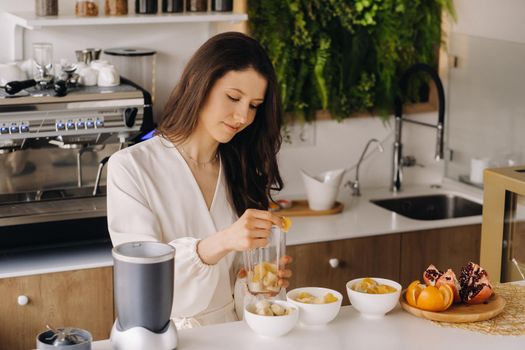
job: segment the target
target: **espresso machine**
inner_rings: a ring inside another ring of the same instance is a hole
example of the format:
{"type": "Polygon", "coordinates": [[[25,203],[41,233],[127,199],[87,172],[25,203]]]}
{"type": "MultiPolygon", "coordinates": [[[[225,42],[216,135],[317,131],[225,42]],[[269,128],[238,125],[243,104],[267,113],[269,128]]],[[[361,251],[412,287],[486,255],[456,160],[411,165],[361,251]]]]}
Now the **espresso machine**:
{"type": "Polygon", "coordinates": [[[112,251],[114,266],[114,298],[118,315],[111,332],[110,342],[113,349],[118,350],[142,350],[146,349],[165,350],[177,349],[178,341],[177,331],[174,323],[170,318],[173,301],[175,248],[167,244],[156,242],[127,242],[114,247],[112,251]]]}
{"type": "Polygon", "coordinates": [[[0,253],[14,251],[87,242],[103,242],[109,251],[111,244],[107,230],[104,165],[112,154],[122,148],[141,141],[154,128],[150,96],[146,90],[123,78],[120,85],[111,87],[84,86],[68,87],[66,96],[57,96],[56,90],[37,87],[26,88],[15,95],[0,91],[0,253]]]}

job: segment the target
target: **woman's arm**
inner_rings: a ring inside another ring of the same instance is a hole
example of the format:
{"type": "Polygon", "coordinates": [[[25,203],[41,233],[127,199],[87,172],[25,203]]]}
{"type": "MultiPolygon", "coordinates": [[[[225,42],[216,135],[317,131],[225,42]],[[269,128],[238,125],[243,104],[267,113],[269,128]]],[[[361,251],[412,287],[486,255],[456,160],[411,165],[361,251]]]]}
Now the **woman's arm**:
{"type": "Polygon", "coordinates": [[[243,251],[266,246],[272,225],[276,225],[282,228],[284,223],[281,218],[267,211],[252,209],[248,209],[236,222],[226,229],[204,239],[200,241],[197,247],[198,254],[203,262],[209,265],[214,265],[227,254],[233,251],[243,251]]]}

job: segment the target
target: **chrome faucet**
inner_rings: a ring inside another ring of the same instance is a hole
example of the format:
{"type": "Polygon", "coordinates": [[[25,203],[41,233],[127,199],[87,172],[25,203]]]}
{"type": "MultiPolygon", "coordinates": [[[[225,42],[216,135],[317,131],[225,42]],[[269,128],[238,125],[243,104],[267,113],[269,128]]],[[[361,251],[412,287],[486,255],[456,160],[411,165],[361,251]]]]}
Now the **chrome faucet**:
{"type": "Polygon", "coordinates": [[[359,170],[360,166],[371,143],[376,143],[378,148],[380,152],[384,151],[383,147],[377,139],[373,138],[368,141],[357,163],[356,170],[355,180],[353,181],[349,181],[344,185],[351,188],[353,197],[354,196],[360,196],[361,194],[360,190],[359,175],[359,170]]]}
{"type": "Polygon", "coordinates": [[[402,123],[407,122],[437,129],[436,147],[435,160],[443,159],[444,147],[444,125],[445,101],[443,85],[436,71],[428,65],[422,63],[418,63],[411,66],[403,75],[400,82],[400,93],[395,100],[395,138],[393,146],[392,179],[391,189],[394,193],[400,191],[402,188],[404,157],[402,155],[402,123]],[[435,125],[409,119],[403,118],[403,101],[400,96],[404,95],[407,89],[408,81],[412,74],[419,71],[422,71],[428,74],[434,82],[436,86],[438,95],[438,123],[435,125]]]}

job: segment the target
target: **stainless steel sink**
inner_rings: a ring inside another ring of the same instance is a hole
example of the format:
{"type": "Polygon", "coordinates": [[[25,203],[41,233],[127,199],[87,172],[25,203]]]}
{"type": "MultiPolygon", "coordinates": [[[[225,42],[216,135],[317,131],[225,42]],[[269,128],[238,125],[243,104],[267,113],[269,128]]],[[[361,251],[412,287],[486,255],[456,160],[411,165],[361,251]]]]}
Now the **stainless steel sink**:
{"type": "Polygon", "coordinates": [[[399,214],[406,217],[418,220],[435,220],[464,217],[482,215],[482,205],[462,197],[448,194],[438,194],[432,195],[398,198],[375,200],[371,200],[372,203],[381,207],[399,214]]]}

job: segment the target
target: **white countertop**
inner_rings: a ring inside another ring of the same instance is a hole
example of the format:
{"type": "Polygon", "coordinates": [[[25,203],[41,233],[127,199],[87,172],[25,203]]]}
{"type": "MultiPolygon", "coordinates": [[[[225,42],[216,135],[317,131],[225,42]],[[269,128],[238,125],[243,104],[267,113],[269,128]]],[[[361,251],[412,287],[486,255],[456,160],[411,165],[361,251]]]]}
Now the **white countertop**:
{"type": "MultiPolygon", "coordinates": [[[[443,327],[433,322],[415,317],[402,310],[399,306],[382,319],[374,320],[362,318],[358,312],[350,306],[343,307],[335,320],[325,326],[307,327],[299,325],[286,335],[278,338],[266,338],[253,333],[244,321],[228,323],[184,330],[179,331],[179,345],[178,350],[235,350],[239,349],[262,350],[316,349],[337,350],[375,350],[445,350],[449,349],[474,350],[493,350],[497,349],[508,350],[525,350],[525,336],[503,336],[487,335],[470,331],[453,328],[443,327]]],[[[111,350],[109,340],[93,342],[92,350],[111,350]]]]}
{"type": "Polygon", "coordinates": [[[344,204],[344,211],[340,214],[334,215],[303,217],[293,217],[293,225],[287,236],[287,245],[293,245],[318,242],[396,233],[475,224],[482,224],[482,215],[476,216],[439,220],[416,220],[405,217],[371,203],[370,200],[433,194],[455,194],[482,204],[483,194],[482,190],[451,181],[447,181],[438,188],[433,188],[429,185],[411,186],[398,193],[392,193],[388,188],[366,188],[361,190],[363,196],[357,197],[352,197],[348,190],[341,190],[338,200],[344,204]]]}
{"type": "MultiPolygon", "coordinates": [[[[405,188],[402,192],[394,194],[386,188],[363,188],[361,197],[352,197],[348,190],[341,190],[338,200],[344,204],[344,209],[342,213],[334,215],[306,217],[293,217],[293,227],[287,235],[287,245],[292,245],[353,238],[402,232],[414,231],[445,227],[461,226],[482,223],[482,216],[478,216],[441,220],[434,220],[424,221],[407,218],[370,203],[370,199],[378,199],[409,196],[445,193],[456,194],[480,203],[482,202],[482,191],[478,189],[447,180],[440,188],[432,188],[428,186],[413,186],[405,188]]],[[[57,250],[4,255],[0,257],[0,278],[20,276],[80,269],[108,266],[112,265],[111,250],[100,245],[81,247],[55,249],[57,250]]]]}

